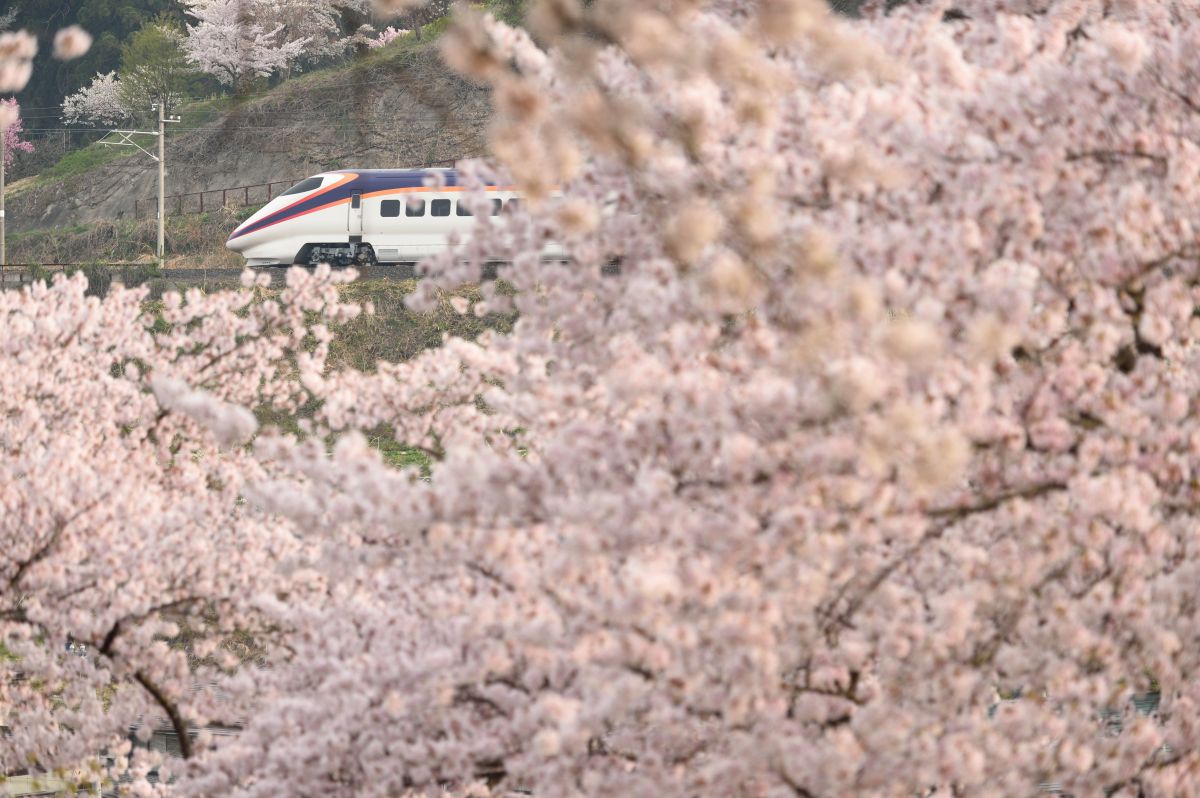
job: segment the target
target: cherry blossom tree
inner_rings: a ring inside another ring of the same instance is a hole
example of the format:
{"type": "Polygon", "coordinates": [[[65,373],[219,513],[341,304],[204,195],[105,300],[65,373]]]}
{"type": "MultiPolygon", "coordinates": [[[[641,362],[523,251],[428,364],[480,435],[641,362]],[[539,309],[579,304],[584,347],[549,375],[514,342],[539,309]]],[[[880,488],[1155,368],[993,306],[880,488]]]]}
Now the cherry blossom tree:
{"type": "Polygon", "coordinates": [[[89,84],[64,99],[62,106],[64,121],[74,124],[79,123],[107,126],[116,125],[130,118],[134,112],[127,103],[127,96],[115,71],[97,75],[89,84]]]}
{"type": "Polygon", "coordinates": [[[117,771],[144,777],[150,766],[141,752],[129,761],[128,727],[149,712],[180,729],[183,751],[191,752],[185,724],[202,723],[209,694],[192,692],[193,679],[206,675],[189,673],[188,654],[205,658],[215,677],[238,660],[218,643],[232,631],[255,634],[255,602],[306,590],[303,564],[312,557],[284,520],[271,518],[237,500],[250,480],[269,478],[269,471],[241,446],[256,430],[255,416],[246,407],[294,408],[301,386],[282,378],[291,368],[283,357],[308,339],[306,358],[323,359],[328,332],[305,319],[311,316],[343,321],[356,311],[337,302],[336,284],[346,279],[325,270],[311,277],[297,273],[279,297],[260,303],[252,293],[166,295],[159,317],[145,315],[146,289],[117,290],[103,300],[86,296],[83,274],[26,290],[0,293],[0,316],[6,328],[3,357],[14,372],[0,382],[0,683],[0,724],[6,727],[0,772],[58,773],[88,787],[105,776],[96,758],[103,748],[119,757],[117,771]],[[181,623],[189,629],[190,652],[163,642],[180,634],[181,623]]]}
{"type": "Polygon", "coordinates": [[[246,718],[243,733],[218,745],[198,737],[158,790],[189,796],[501,795],[514,786],[553,796],[1027,795],[1050,783],[1076,795],[1170,796],[1200,793],[1200,560],[1197,555],[1197,238],[1192,216],[1200,198],[1199,3],[1104,0],[936,0],[836,19],[819,0],[547,0],[531,4],[527,33],[466,9],[443,40],[447,63],[493,89],[492,162],[463,165],[466,185],[517,184],[526,210],[480,221],[474,236],[425,264],[415,310],[499,260],[510,292],[485,283],[480,303],[454,302],[459,312],[519,311],[512,334],[458,340],[367,374],[326,368],[324,315],[345,319],[328,272],[294,273],[279,303],[226,294],[170,300],[170,332],[133,331],[139,295],[88,302],[75,282],[9,299],[20,345],[5,349],[5,420],[80,413],[64,433],[60,421],[4,427],[12,478],[45,488],[4,494],[17,507],[4,579],[25,579],[1,620],[25,680],[0,679],[0,688],[59,724],[18,722],[13,761],[68,767],[117,738],[123,723],[155,702],[178,729],[223,715],[246,718]],[[229,703],[194,697],[164,602],[199,596],[208,647],[243,629],[263,647],[258,664],[204,666],[229,703]],[[150,485],[116,506],[114,522],[47,548],[62,520],[107,508],[71,486],[109,486],[97,476],[58,481],[49,465],[65,462],[150,485]],[[433,459],[431,478],[386,466],[360,432],[385,424],[433,459]],[[316,408],[298,435],[255,426],[242,408],[268,403],[316,408]],[[103,716],[93,690],[114,680],[131,703],[103,716]],[[103,645],[115,619],[135,619],[119,647],[103,645]],[[549,241],[570,251],[570,264],[540,257],[549,241]],[[89,641],[88,656],[67,658],[65,638],[89,641]],[[159,540],[170,541],[172,557],[150,562],[159,540]],[[121,401],[91,382],[116,381],[121,401]]]}
{"type": "Polygon", "coordinates": [[[185,46],[190,58],[201,70],[214,76],[222,83],[238,89],[251,77],[266,77],[278,72],[285,72],[302,57],[308,38],[289,38],[283,23],[273,20],[269,0],[190,0],[186,4],[188,14],[197,20],[196,25],[188,25],[185,46]]]}
{"type": "Polygon", "coordinates": [[[0,100],[0,135],[4,135],[4,164],[6,168],[11,167],[17,151],[29,153],[34,152],[34,145],[30,142],[21,138],[23,125],[19,117],[19,106],[15,99],[0,100]]]}
{"type": "Polygon", "coordinates": [[[339,5],[323,0],[272,0],[266,6],[266,16],[275,23],[283,26],[283,41],[304,40],[298,61],[311,62],[343,54],[349,44],[340,27],[341,18],[339,5]]]}
{"type": "Polygon", "coordinates": [[[1197,36],[1195,7],[1092,3],[924,4],[838,23],[814,2],[706,6],[540,3],[529,22],[548,49],[486,19],[466,17],[447,42],[448,61],[495,88],[494,154],[530,198],[562,185],[563,201],[482,234],[429,269],[450,284],[471,275],[456,263],[507,254],[521,318],[512,336],[447,347],[375,375],[306,375],[333,430],[385,423],[441,457],[429,484],[388,473],[352,435],[320,469],[302,445],[261,441],[273,458],[288,452],[305,476],[290,491],[275,483],[255,500],[337,540],[324,563],[333,582],[368,568],[357,589],[343,588],[322,613],[280,606],[279,624],[308,630],[297,664],[262,673],[263,720],[204,765],[193,794],[255,794],[284,778],[297,750],[320,751],[327,765],[298,777],[302,794],[381,794],[479,779],[553,795],[802,795],[1025,794],[1050,781],[1076,794],[1185,794],[1194,790],[1195,618],[1192,341],[1196,74],[1180,55],[1197,36]],[[542,263],[533,254],[547,238],[570,242],[574,267],[542,263]],[[1131,698],[1155,693],[1157,717],[1138,715],[1131,698]]]}
{"type": "Polygon", "coordinates": [[[233,85],[250,76],[286,75],[297,68],[344,54],[349,47],[367,42],[368,38],[360,29],[369,5],[365,0],[195,0],[188,3],[188,13],[200,21],[194,26],[189,26],[187,48],[193,61],[227,85],[233,85]]]}

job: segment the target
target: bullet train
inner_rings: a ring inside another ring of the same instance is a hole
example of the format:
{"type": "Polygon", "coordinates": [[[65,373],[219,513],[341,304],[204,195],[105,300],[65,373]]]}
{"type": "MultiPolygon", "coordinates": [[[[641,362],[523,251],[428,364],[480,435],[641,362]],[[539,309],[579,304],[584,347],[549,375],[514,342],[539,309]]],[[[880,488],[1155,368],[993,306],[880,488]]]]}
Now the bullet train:
{"type": "MultiPolygon", "coordinates": [[[[250,266],[330,263],[339,266],[414,262],[445,249],[450,233],[468,234],[476,221],[464,197],[457,172],[449,169],[363,170],[326,171],[301,181],[266,204],[233,231],[226,247],[243,255],[250,266]],[[445,185],[434,189],[425,185],[426,177],[439,173],[445,185]]],[[[490,185],[486,190],[492,216],[515,212],[521,200],[513,191],[490,185]]]]}

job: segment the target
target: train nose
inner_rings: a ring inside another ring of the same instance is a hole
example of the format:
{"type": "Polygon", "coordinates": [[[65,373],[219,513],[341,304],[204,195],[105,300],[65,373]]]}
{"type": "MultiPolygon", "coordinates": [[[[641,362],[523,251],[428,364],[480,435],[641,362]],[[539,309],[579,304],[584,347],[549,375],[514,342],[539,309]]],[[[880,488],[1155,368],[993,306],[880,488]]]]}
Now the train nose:
{"type": "Polygon", "coordinates": [[[257,220],[260,214],[256,213],[237,226],[231,233],[226,243],[227,248],[240,253],[244,251],[249,245],[248,239],[254,237],[247,233],[247,229],[257,220]]]}

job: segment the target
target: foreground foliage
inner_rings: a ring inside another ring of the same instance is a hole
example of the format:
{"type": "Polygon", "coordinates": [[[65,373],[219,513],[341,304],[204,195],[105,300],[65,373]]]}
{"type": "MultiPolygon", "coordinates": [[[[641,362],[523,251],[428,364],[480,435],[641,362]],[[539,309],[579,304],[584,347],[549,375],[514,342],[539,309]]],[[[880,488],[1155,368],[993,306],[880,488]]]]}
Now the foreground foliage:
{"type": "Polygon", "coordinates": [[[1197,2],[932,2],[840,23],[806,0],[535,3],[526,33],[466,11],[444,38],[447,61],[495,89],[494,166],[473,165],[474,177],[513,179],[533,202],[561,186],[565,196],[502,228],[481,217],[478,235],[428,269],[411,303],[419,307],[502,253],[515,294],[490,290],[454,301],[459,313],[518,312],[511,334],[482,333],[367,372],[328,370],[326,322],[349,319],[327,272],[291,274],[288,294],[257,307],[239,293],[171,300],[169,333],[138,329],[135,294],[84,301],[80,281],[5,299],[0,539],[5,659],[0,689],[14,732],[0,768],[74,766],[120,738],[132,717],[155,706],[180,733],[216,718],[246,720],[243,733],[218,745],[197,737],[166,791],[201,796],[485,794],[520,785],[546,796],[1030,794],[1049,781],[1079,795],[1177,795],[1197,792],[1199,686],[1195,272],[1200,75],[1183,55],[1200,43],[1197,2]],[[389,466],[358,430],[385,430],[429,459],[429,477],[389,466]],[[297,433],[257,429],[242,407],[306,402],[317,408],[297,433]],[[208,618],[214,632],[193,642],[202,673],[166,645],[177,614],[208,618]],[[216,656],[224,627],[254,634],[255,660],[216,656]],[[571,268],[536,257],[547,238],[571,248],[571,268]],[[1153,717],[1135,712],[1134,695],[1160,693],[1153,717]]]}

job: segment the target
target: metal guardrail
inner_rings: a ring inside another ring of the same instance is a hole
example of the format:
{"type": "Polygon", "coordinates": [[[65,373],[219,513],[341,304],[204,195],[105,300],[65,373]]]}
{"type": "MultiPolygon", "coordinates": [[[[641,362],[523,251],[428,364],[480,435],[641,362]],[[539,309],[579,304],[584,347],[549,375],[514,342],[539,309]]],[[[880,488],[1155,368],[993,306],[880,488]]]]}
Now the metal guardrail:
{"type": "MultiPolygon", "coordinates": [[[[158,267],[152,262],[141,261],[131,263],[101,262],[62,264],[11,264],[0,268],[0,291],[21,289],[42,280],[49,280],[56,274],[78,270],[83,271],[90,281],[86,294],[102,297],[107,295],[113,284],[120,283],[128,287],[148,286],[150,299],[159,299],[166,291],[182,291],[194,286],[204,291],[229,289],[236,290],[241,286],[240,278],[245,268],[188,268],[158,267]]],[[[361,280],[402,281],[415,278],[412,265],[356,266],[361,280]]],[[[258,274],[267,274],[273,287],[280,288],[285,284],[288,268],[272,267],[253,267],[258,274]]]]}
{"type": "Polygon", "coordinates": [[[109,267],[130,267],[147,265],[150,261],[85,261],[81,262],[48,262],[26,263],[7,263],[0,266],[0,271],[15,270],[21,270],[33,268],[54,269],[72,267],[100,266],[109,267]]]}
{"type": "MultiPolygon", "coordinates": [[[[296,179],[186,193],[166,196],[165,203],[168,211],[173,210],[175,215],[182,215],[186,213],[204,213],[206,208],[205,197],[209,196],[208,209],[213,210],[229,207],[229,200],[232,196],[236,207],[244,207],[256,203],[264,204],[277,196],[275,189],[285,190],[300,180],[296,179]]],[[[152,218],[157,211],[157,198],[134,200],[134,218],[142,218],[144,211],[152,218]]]]}

